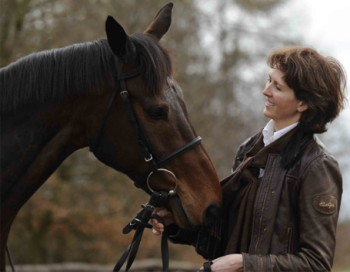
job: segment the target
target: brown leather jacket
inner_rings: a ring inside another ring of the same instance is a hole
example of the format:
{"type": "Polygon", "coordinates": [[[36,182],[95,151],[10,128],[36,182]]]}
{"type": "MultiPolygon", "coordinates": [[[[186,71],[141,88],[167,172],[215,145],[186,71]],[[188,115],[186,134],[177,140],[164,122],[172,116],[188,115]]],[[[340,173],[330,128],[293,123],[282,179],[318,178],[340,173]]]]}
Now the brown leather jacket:
{"type": "MultiPolygon", "coordinates": [[[[265,171],[257,192],[250,246],[248,253],[243,253],[244,261],[244,271],[330,271],[332,266],[335,246],[335,236],[342,192],[342,178],[336,160],[327,152],[317,138],[308,143],[300,159],[288,170],[283,169],[279,166],[280,154],[269,154],[265,171]]],[[[242,146],[239,153],[244,153],[245,146],[242,146]]]]}
{"type": "MultiPolygon", "coordinates": [[[[340,204],[342,191],[342,178],[336,160],[329,154],[318,140],[315,138],[307,143],[300,158],[290,168],[285,169],[280,166],[281,155],[272,153],[268,155],[263,176],[259,183],[255,200],[251,230],[251,236],[248,253],[243,253],[244,263],[244,271],[331,271],[335,246],[335,236],[340,204]]],[[[229,237],[222,237],[222,230],[219,226],[216,231],[210,230],[208,235],[180,232],[169,236],[173,242],[191,244],[195,246],[198,252],[206,258],[211,258],[226,254],[240,252],[230,252],[224,241],[229,237]],[[207,253],[215,248],[215,253],[207,253]],[[219,248],[224,245],[225,249],[219,248]]],[[[240,148],[235,160],[234,169],[242,161],[246,153],[257,139],[261,138],[261,132],[244,143],[240,148]]]]}

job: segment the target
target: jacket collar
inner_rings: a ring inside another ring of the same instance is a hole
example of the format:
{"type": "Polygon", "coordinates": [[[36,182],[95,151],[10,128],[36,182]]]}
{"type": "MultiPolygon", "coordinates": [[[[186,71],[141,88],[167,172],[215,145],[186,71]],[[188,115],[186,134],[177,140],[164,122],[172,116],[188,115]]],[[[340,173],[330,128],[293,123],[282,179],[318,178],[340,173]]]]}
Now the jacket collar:
{"type": "Polygon", "coordinates": [[[260,168],[265,168],[265,165],[269,154],[273,153],[274,154],[281,154],[285,146],[290,140],[293,136],[295,134],[296,128],[291,128],[293,129],[281,136],[281,137],[270,144],[266,146],[264,146],[263,138],[263,134],[262,132],[259,134],[255,143],[252,147],[246,154],[245,158],[249,157],[253,157],[252,161],[251,162],[251,166],[257,167],[260,168]]]}

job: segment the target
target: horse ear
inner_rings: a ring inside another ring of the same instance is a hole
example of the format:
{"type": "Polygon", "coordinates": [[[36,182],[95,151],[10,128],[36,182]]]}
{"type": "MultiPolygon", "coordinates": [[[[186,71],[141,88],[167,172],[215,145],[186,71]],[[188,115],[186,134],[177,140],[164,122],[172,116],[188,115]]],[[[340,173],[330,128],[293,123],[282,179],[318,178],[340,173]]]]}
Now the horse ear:
{"type": "Polygon", "coordinates": [[[105,30],[107,35],[107,39],[110,47],[114,54],[119,57],[122,58],[126,56],[127,49],[129,41],[129,37],[128,36],[121,25],[111,16],[108,16],[105,25],[105,30]]]}
{"type": "Polygon", "coordinates": [[[168,30],[170,26],[171,22],[171,17],[172,13],[173,3],[169,3],[166,5],[161,9],[159,11],[151,23],[148,27],[144,32],[155,36],[159,41],[163,36],[168,30]]]}

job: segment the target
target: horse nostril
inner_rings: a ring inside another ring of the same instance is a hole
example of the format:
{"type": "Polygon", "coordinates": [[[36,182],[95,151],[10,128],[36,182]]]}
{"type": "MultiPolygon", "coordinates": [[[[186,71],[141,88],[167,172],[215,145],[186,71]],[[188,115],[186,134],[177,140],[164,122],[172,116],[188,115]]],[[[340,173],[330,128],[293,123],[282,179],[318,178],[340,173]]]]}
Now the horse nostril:
{"type": "Polygon", "coordinates": [[[221,214],[221,210],[217,205],[213,204],[206,209],[205,216],[204,225],[210,225],[214,223],[216,219],[218,219],[219,218],[221,214]]]}

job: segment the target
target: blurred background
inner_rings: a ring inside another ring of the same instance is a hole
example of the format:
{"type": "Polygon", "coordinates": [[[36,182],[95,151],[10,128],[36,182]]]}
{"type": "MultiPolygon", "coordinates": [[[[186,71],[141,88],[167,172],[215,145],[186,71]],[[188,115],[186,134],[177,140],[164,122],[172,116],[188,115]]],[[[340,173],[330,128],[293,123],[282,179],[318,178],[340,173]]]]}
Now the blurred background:
{"type": "MultiPolygon", "coordinates": [[[[242,141],[262,128],[267,121],[262,115],[263,97],[261,93],[267,78],[266,56],[274,48],[291,45],[310,46],[327,55],[332,55],[341,61],[349,74],[350,68],[350,35],[346,28],[350,22],[349,14],[350,2],[346,0],[229,0],[224,1],[208,0],[203,1],[174,0],[173,19],[171,28],[162,43],[171,51],[175,68],[175,77],[183,90],[192,123],[211,157],[221,178],[230,174],[231,166],[237,147],[242,141]]],[[[75,153],[67,159],[19,213],[13,225],[9,240],[9,245],[15,264],[43,264],[69,262],[104,264],[114,264],[131,240],[131,236],[122,234],[121,229],[137,213],[140,204],[147,201],[147,195],[134,187],[128,178],[102,164],[85,148],[75,153]]],[[[128,33],[141,32],[146,28],[159,9],[169,1],[157,0],[0,0],[0,66],[5,66],[15,60],[32,52],[61,47],[105,37],[104,24],[107,15],[112,15],[122,24],[128,33]]],[[[337,237],[337,244],[334,271],[350,271],[350,127],[350,111],[348,106],[321,138],[340,163],[344,179],[344,191],[337,237]]],[[[160,239],[146,231],[137,259],[160,258],[160,239]]],[[[170,245],[171,261],[187,261],[198,265],[204,261],[191,247],[170,245]]]]}

